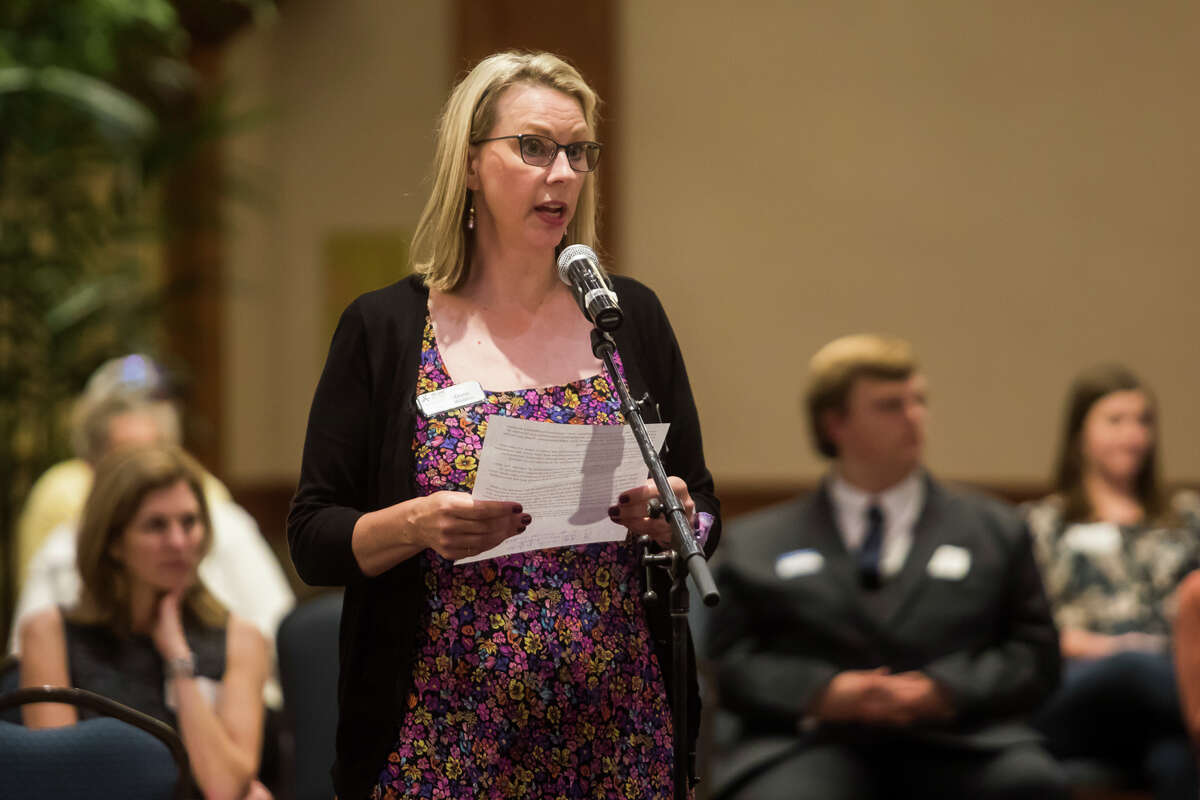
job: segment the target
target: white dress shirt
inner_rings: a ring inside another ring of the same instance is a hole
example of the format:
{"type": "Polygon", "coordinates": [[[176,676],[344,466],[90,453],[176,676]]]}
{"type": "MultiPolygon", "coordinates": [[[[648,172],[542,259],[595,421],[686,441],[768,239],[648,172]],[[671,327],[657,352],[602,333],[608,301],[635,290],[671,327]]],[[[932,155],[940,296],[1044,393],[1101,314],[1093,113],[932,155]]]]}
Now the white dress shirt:
{"type": "Polygon", "coordinates": [[[881,574],[890,578],[901,570],[913,543],[913,532],[925,500],[925,487],[922,470],[918,469],[897,484],[878,494],[871,494],[847,482],[835,472],[830,481],[830,495],[839,531],[847,550],[854,555],[860,550],[867,532],[867,510],[873,504],[878,504],[883,513],[884,521],[880,568],[881,574]]]}

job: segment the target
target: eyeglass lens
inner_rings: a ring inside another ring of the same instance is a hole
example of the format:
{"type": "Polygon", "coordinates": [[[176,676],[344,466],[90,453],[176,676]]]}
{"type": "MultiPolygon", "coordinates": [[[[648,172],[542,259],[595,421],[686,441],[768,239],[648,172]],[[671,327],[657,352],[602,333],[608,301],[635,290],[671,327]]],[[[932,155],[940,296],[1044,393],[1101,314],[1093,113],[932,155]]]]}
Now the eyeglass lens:
{"type": "MultiPolygon", "coordinates": [[[[553,140],[536,134],[526,134],[520,137],[521,157],[530,166],[547,166],[552,163],[560,146],[553,140]]],[[[597,144],[590,142],[577,142],[561,146],[566,152],[569,164],[575,171],[588,172],[594,169],[599,159],[600,149],[597,144]]]]}

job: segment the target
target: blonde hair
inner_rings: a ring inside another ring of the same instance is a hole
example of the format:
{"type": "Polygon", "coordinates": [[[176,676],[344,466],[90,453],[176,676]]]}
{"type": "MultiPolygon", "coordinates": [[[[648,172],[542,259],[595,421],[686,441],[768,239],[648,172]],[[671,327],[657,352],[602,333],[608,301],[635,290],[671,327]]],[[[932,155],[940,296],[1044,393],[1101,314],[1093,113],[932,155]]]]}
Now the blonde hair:
{"type": "Polygon", "coordinates": [[[811,433],[819,453],[831,458],[837,458],[837,446],[825,433],[822,417],[828,410],[844,411],[851,388],[859,377],[868,377],[886,380],[905,380],[917,371],[918,365],[911,345],[906,340],[874,334],[856,334],[839,338],[825,345],[812,358],[809,365],[810,379],[805,398],[811,433]]]}
{"type": "Polygon", "coordinates": [[[118,417],[132,413],[151,417],[160,432],[162,441],[176,445],[181,439],[181,428],[178,410],[170,401],[137,394],[114,394],[106,397],[97,397],[85,395],[76,403],[73,415],[72,444],[76,456],[94,465],[107,453],[110,445],[111,423],[118,417]]]}
{"type": "MultiPolygon", "coordinates": [[[[202,468],[180,448],[170,446],[121,448],[104,457],[96,467],[93,486],[85,505],[79,527],[76,561],[82,584],[81,600],[69,616],[80,622],[106,625],[122,633],[128,633],[131,625],[130,586],[124,567],[112,554],[112,546],[132,522],[147,496],[152,492],[170,487],[181,481],[185,481],[198,502],[203,533],[200,556],[207,555],[212,543],[211,515],[202,489],[202,468]]],[[[220,626],[226,621],[227,612],[197,578],[184,596],[181,606],[186,616],[203,625],[220,626]]]]}
{"type": "MultiPolygon", "coordinates": [[[[468,276],[473,240],[463,224],[472,198],[466,184],[470,143],[488,135],[495,123],[498,100],[509,87],[521,84],[545,86],[574,97],[580,104],[586,124],[595,132],[600,99],[575,68],[556,55],[543,52],[506,51],[488,57],[481,61],[455,86],[444,108],[437,128],[432,191],[414,232],[410,258],[413,271],[423,277],[427,287],[450,292],[462,286],[468,276]]],[[[566,229],[566,241],[595,248],[598,210],[596,173],[585,174],[574,216],[566,229]]]]}

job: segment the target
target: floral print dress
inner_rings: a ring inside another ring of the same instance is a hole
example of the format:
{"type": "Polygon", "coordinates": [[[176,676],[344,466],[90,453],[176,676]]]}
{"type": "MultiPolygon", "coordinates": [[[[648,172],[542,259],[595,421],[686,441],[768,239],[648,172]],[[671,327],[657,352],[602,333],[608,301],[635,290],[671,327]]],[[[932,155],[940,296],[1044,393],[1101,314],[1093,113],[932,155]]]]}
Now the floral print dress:
{"type": "Polygon", "coordinates": [[[1200,567],[1200,495],[1184,489],[1171,496],[1167,520],[1120,526],[1106,523],[1068,523],[1063,519],[1065,500],[1060,494],[1023,507],[1033,538],[1045,586],[1060,630],[1074,629],[1109,635],[1139,632],[1161,636],[1165,648],[1171,634],[1176,611],[1176,589],[1189,572],[1200,567]]]}
{"type": "MultiPolygon", "coordinates": [[[[459,566],[430,550],[423,552],[426,596],[413,666],[413,684],[396,744],[383,768],[372,798],[668,798],[671,794],[673,743],[670,713],[663,680],[641,606],[642,572],[630,543],[616,542],[526,552],[459,566]]],[[[418,420],[413,444],[418,488],[422,496],[441,490],[471,491],[490,414],[566,424],[621,424],[620,401],[604,374],[560,386],[511,392],[485,392],[485,402],[418,420]]],[[[417,393],[432,391],[452,384],[439,355],[432,323],[426,320],[417,393]]]]}

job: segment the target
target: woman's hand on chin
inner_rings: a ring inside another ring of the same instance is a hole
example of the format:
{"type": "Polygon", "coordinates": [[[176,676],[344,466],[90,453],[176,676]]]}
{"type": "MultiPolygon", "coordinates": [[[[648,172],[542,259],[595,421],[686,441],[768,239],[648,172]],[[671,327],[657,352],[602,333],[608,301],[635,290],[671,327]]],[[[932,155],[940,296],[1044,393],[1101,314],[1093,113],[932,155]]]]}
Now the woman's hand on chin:
{"type": "MultiPolygon", "coordinates": [[[[664,547],[670,547],[672,543],[672,529],[664,515],[653,518],[648,515],[650,500],[658,498],[659,494],[653,480],[648,480],[645,484],[620,494],[616,505],[609,508],[609,516],[612,521],[625,527],[636,536],[649,535],[653,541],[664,547]]],[[[693,526],[695,521],[695,506],[686,484],[681,478],[670,476],[668,480],[675,495],[683,508],[689,527],[693,526]]]]}
{"type": "Polygon", "coordinates": [[[158,652],[166,660],[191,657],[190,648],[185,637],[182,623],[181,604],[183,595],[186,589],[177,589],[164,594],[159,600],[151,636],[158,652]]]}

